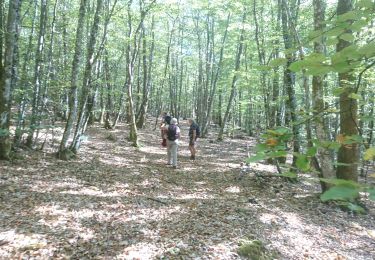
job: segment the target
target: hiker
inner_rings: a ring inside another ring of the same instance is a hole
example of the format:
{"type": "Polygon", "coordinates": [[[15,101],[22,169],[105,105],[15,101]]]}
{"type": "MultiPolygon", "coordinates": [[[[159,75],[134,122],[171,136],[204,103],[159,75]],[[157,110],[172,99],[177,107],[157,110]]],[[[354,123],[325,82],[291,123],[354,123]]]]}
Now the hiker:
{"type": "Polygon", "coordinates": [[[162,144],[161,142],[162,147],[167,147],[166,130],[167,129],[169,124],[170,124],[171,118],[171,116],[166,112],[164,112],[162,117],[162,121],[160,126],[161,130],[162,144]]]}
{"type": "Polygon", "coordinates": [[[177,158],[178,146],[180,135],[180,129],[177,125],[177,120],[176,118],[172,118],[168,127],[163,127],[167,129],[167,152],[168,160],[167,165],[172,165],[175,170],[177,167],[177,158]]]}
{"type": "Polygon", "coordinates": [[[191,154],[190,159],[191,160],[195,160],[196,156],[196,146],[197,138],[200,137],[200,129],[198,124],[192,119],[188,119],[188,123],[190,127],[189,130],[189,149],[191,154]]]}

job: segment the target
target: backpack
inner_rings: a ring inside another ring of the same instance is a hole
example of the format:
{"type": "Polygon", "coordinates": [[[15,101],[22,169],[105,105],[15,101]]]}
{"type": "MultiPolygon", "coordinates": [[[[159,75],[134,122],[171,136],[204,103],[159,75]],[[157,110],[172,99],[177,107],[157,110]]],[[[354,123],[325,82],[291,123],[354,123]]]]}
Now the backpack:
{"type": "Polygon", "coordinates": [[[174,140],[178,139],[177,126],[175,125],[169,125],[167,135],[168,140],[172,141],[176,141],[174,140]]]}
{"type": "Polygon", "coordinates": [[[192,137],[192,133],[194,133],[191,131],[195,130],[196,132],[196,138],[200,137],[200,128],[198,124],[194,123],[191,127],[189,131],[189,136],[192,137]]]}
{"type": "Polygon", "coordinates": [[[200,137],[200,129],[199,125],[196,125],[196,136],[197,138],[200,137]]]}

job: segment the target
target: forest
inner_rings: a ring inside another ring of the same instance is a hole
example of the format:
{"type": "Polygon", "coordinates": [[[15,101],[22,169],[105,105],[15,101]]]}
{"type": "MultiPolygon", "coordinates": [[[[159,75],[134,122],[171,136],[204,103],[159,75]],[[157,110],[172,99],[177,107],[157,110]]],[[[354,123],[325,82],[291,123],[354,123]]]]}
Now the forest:
{"type": "Polygon", "coordinates": [[[374,144],[375,62],[375,0],[369,0],[130,0],[0,0],[0,259],[67,259],[375,259],[375,148],[374,144]],[[160,125],[164,111],[176,118],[181,129],[177,170],[166,167],[166,149],[161,146],[160,125]],[[193,118],[200,127],[196,161],[189,160],[187,119],[193,118]]]}

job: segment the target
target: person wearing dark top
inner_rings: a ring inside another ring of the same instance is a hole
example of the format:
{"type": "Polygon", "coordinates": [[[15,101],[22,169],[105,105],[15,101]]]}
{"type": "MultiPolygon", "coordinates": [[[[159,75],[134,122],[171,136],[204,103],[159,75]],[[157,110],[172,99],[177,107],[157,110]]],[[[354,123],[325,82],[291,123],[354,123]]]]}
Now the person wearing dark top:
{"type": "Polygon", "coordinates": [[[165,126],[167,126],[169,125],[172,118],[167,112],[164,112],[162,117],[162,121],[160,126],[161,130],[162,141],[161,145],[164,147],[167,147],[167,139],[165,137],[166,132],[165,131],[165,126]]]}
{"type": "Polygon", "coordinates": [[[197,123],[192,119],[188,119],[189,129],[189,149],[191,154],[190,158],[191,160],[195,160],[196,156],[196,143],[197,139],[199,136],[199,127],[197,123]]]}

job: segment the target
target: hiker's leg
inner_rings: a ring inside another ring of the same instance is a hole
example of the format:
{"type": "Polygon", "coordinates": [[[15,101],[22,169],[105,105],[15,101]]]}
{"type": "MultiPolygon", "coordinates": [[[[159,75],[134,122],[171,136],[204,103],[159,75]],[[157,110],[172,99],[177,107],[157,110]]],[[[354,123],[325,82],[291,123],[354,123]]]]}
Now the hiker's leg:
{"type": "Polygon", "coordinates": [[[196,154],[195,146],[195,142],[191,139],[190,138],[189,144],[189,148],[191,155],[190,159],[193,160],[195,159],[195,152],[196,154]]]}
{"type": "Polygon", "coordinates": [[[167,156],[168,164],[172,164],[172,156],[171,152],[172,148],[171,148],[172,146],[171,141],[167,140],[167,156]]]}
{"type": "Polygon", "coordinates": [[[197,139],[194,143],[193,148],[193,152],[194,160],[197,152],[197,139]]]}
{"type": "Polygon", "coordinates": [[[178,146],[176,142],[173,142],[171,149],[172,150],[171,154],[172,152],[172,164],[173,166],[177,166],[177,158],[178,146]]]}

